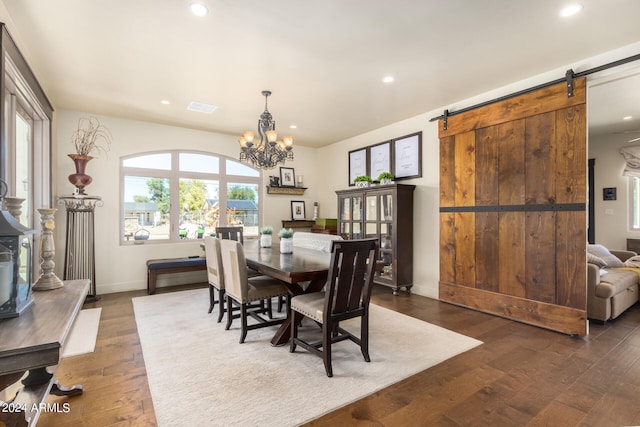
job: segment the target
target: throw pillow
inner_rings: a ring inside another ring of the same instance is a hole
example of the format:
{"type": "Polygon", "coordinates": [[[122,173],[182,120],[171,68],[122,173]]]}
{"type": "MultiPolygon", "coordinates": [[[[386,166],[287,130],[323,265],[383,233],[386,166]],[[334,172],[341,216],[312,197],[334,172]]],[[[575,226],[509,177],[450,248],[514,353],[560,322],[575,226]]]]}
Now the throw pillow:
{"type": "Polygon", "coordinates": [[[625,261],[624,263],[626,267],[640,268],[640,256],[633,256],[625,261]]]}
{"type": "Polygon", "coordinates": [[[618,267],[624,267],[624,263],[617,257],[610,252],[607,248],[602,245],[598,244],[589,244],[587,248],[587,252],[600,258],[605,262],[607,267],[613,268],[618,267]]]}
{"type": "Polygon", "coordinates": [[[593,264],[597,265],[600,269],[601,268],[607,267],[607,263],[601,258],[589,252],[587,252],[587,262],[593,264]]]}

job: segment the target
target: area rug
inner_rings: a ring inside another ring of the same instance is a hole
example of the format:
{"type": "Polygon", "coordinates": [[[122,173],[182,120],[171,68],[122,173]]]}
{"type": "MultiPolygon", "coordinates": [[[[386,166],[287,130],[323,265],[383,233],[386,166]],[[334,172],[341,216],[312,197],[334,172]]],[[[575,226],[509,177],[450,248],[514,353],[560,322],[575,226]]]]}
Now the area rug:
{"type": "Polygon", "coordinates": [[[61,357],[69,357],[94,352],[101,313],[101,308],[88,309],[80,310],[62,349],[61,357]]]}
{"type": "MultiPolygon", "coordinates": [[[[314,419],[482,344],[477,340],[372,304],[370,318],[370,363],[364,362],[358,346],[348,341],[333,345],[333,378],[326,377],[322,360],[300,348],[293,354],[289,352],[289,346],[273,347],[269,342],[277,328],[266,328],[250,331],[244,344],[239,344],[239,321],[235,320],[231,330],[224,330],[224,323],[216,323],[217,313],[208,314],[208,289],[193,290],[133,298],[133,305],[158,426],[188,425],[193,426],[295,426],[314,419]]],[[[359,321],[346,323],[346,328],[357,332],[359,321]]],[[[318,329],[311,321],[307,330],[318,329]]]]}

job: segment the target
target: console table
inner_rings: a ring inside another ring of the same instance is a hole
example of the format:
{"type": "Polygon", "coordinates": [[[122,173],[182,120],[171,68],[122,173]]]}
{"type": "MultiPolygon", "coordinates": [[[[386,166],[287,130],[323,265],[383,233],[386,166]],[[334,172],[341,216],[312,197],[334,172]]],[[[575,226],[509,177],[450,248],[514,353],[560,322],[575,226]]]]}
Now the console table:
{"type": "Polygon", "coordinates": [[[67,389],[58,384],[49,368],[59,363],[61,349],[67,338],[68,334],[89,290],[89,279],[64,281],[64,287],[49,291],[33,292],[34,304],[19,317],[0,321],[0,402],[0,425],[15,426],[35,426],[40,413],[39,404],[44,401],[49,393],[60,395],[72,395],[82,393],[82,386],[77,386],[67,389]]]}

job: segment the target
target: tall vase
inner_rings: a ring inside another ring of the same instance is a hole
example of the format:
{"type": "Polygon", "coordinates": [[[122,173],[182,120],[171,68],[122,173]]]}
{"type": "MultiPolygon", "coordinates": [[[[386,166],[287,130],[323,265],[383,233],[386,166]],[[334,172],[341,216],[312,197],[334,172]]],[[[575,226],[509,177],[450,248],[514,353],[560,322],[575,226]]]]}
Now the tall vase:
{"type": "Polygon", "coordinates": [[[92,178],[85,173],[87,163],[94,157],[89,156],[74,154],[67,155],[73,160],[75,165],[76,173],[69,175],[68,178],[69,182],[75,186],[78,194],[86,195],[84,188],[92,182],[92,178]]]}
{"type": "Polygon", "coordinates": [[[41,275],[31,288],[35,291],[53,290],[64,286],[62,280],[56,276],[54,272],[55,264],[54,260],[55,254],[55,250],[53,234],[55,228],[54,213],[58,210],[54,208],[50,209],[46,208],[37,209],[41,216],[41,220],[42,232],[40,254],[41,264],[41,275]]]}

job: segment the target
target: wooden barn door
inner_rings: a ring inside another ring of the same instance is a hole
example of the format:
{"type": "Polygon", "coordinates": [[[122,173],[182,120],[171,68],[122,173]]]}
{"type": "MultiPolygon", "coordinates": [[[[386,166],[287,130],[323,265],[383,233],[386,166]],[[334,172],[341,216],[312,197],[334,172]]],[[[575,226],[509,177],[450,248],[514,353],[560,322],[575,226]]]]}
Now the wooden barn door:
{"type": "Polygon", "coordinates": [[[585,78],[574,80],[574,95],[568,98],[566,84],[555,85],[447,118],[447,128],[439,121],[440,153],[440,271],[439,296],[441,300],[561,332],[583,336],[587,334],[586,303],[586,102],[585,78]]]}

